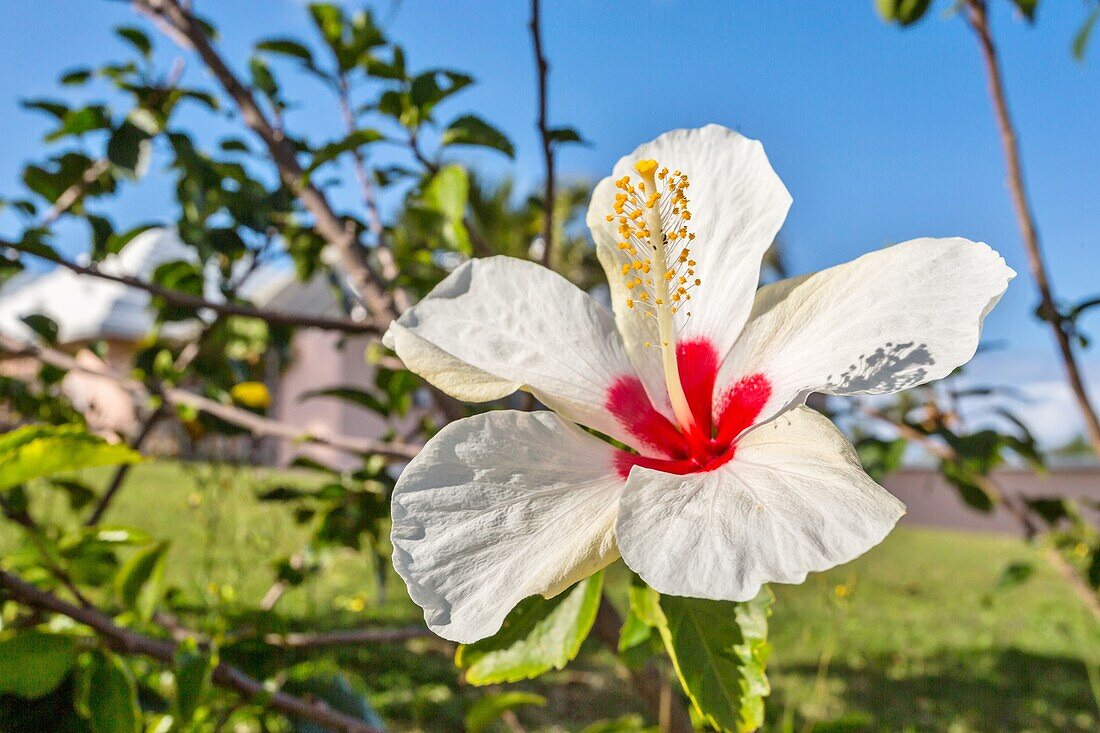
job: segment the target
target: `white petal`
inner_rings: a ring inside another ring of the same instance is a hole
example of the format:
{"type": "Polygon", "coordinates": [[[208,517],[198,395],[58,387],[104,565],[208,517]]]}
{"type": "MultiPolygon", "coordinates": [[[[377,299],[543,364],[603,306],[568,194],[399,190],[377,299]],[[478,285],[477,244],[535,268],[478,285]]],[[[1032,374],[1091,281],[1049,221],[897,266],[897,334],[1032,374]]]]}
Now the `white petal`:
{"type": "Polygon", "coordinates": [[[587,218],[610,283],[614,309],[625,341],[650,392],[663,395],[658,349],[644,349],[644,341],[657,342],[654,320],[640,317],[638,310],[625,308],[627,293],[620,270],[628,258],[618,247],[617,222],[607,223],[605,216],[612,213],[615,193],[614,180],[626,175],[639,179],[632,166],[640,159],[655,159],[663,167],[682,170],[692,181],[687,191],[693,216],[690,229],[696,236],[691,248],[701,286],[693,291],[691,304],[676,313],[682,338],[704,337],[711,340],[720,358],[729,350],[749,314],[763,256],[781,227],[792,198],[770,165],[761,144],[725,127],[710,125],[699,129],[671,131],[639,147],[616,164],[612,176],[600,182],[594,191],[587,218]]]}
{"type": "Polygon", "coordinates": [[[634,467],[624,488],[617,528],[619,547],[625,562],[651,586],[664,594],[744,602],[754,597],[765,582],[801,583],[810,571],[820,571],[850,561],[880,542],[904,513],[904,506],[865,474],[851,445],[828,419],[802,406],[743,435],[732,460],[714,471],[680,476],[634,467]]]}
{"type": "Polygon", "coordinates": [[[728,387],[751,375],[763,375],[772,391],[756,422],[764,421],[814,391],[840,395],[892,393],[941,378],[969,360],[977,349],[984,317],[1000,299],[1015,274],[989,246],[959,238],[925,239],[895,245],[809,276],[776,283],[760,290],[751,318],[720,371],[715,396],[716,410],[721,410],[728,387]]]}
{"type": "Polygon", "coordinates": [[[438,635],[466,644],[496,633],[509,611],[521,600],[535,594],[554,595],[618,558],[613,528],[623,483],[613,465],[614,448],[550,412],[495,411],[456,421],[432,438],[405,470],[397,484],[392,501],[393,562],[415,602],[423,608],[427,625],[438,635]]]}
{"type": "Polygon", "coordinates": [[[555,273],[534,263],[507,257],[494,257],[466,262],[391,325],[385,339],[409,369],[456,398],[468,401],[489,401],[526,387],[550,408],[575,421],[629,442],[629,434],[604,407],[610,386],[620,377],[635,374],[610,313],[591,297],[555,273]]]}

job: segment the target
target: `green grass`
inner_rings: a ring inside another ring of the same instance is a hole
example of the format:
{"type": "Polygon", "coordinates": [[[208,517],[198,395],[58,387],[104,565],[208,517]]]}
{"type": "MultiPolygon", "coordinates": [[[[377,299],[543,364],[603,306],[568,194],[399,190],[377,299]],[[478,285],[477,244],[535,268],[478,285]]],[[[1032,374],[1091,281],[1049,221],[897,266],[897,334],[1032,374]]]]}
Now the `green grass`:
{"type": "MultiPolygon", "coordinates": [[[[811,577],[802,587],[776,586],[770,669],[774,690],[768,704],[769,731],[1088,731],[1100,728],[1100,719],[1085,665],[1100,665],[1100,627],[1036,551],[1016,539],[903,527],[864,557],[844,567],[811,577]],[[1032,564],[1036,572],[1022,585],[997,590],[1003,568],[1018,561],[1032,564]]],[[[172,540],[169,579],[189,597],[230,610],[254,606],[273,582],[271,558],[298,549],[308,534],[283,507],[255,502],[255,492],[275,482],[308,486],[320,480],[313,474],[242,470],[161,462],[139,466],[108,517],[108,522],[138,526],[172,540]]],[[[457,682],[447,643],[426,640],[375,649],[338,649],[336,659],[397,729],[455,730],[475,692],[457,682]]],[[[420,615],[390,572],[385,600],[380,602],[374,566],[366,555],[340,552],[324,575],[288,592],[277,607],[281,622],[293,627],[317,628],[417,622],[420,615]]],[[[518,687],[538,691],[550,699],[548,707],[521,716],[530,730],[578,730],[584,723],[641,709],[611,657],[590,639],[580,659],[567,670],[518,687]]],[[[64,503],[44,496],[35,501],[40,513],[66,519],[64,503]]],[[[8,552],[17,538],[6,528],[0,528],[0,553],[8,552]]],[[[87,472],[83,478],[101,483],[108,472],[87,472]]],[[[248,666],[251,660],[244,649],[235,661],[248,666]]]]}

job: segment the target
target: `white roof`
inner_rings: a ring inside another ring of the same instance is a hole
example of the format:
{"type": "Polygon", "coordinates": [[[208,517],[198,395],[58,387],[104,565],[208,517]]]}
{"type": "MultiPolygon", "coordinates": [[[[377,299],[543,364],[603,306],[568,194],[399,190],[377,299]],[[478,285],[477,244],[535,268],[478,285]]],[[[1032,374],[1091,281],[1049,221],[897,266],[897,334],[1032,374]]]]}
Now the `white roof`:
{"type": "MultiPolygon", "coordinates": [[[[154,320],[149,308],[150,294],[143,290],[87,275],[79,275],[60,266],[40,274],[17,276],[0,293],[0,333],[17,338],[33,338],[33,333],[20,319],[31,314],[45,314],[58,324],[60,343],[76,343],[104,338],[137,341],[153,330],[154,320]]],[[[250,278],[241,293],[262,307],[311,315],[337,315],[338,306],[324,277],[316,277],[308,283],[298,283],[291,267],[285,263],[261,266],[250,278]]],[[[98,265],[104,273],[136,277],[149,282],[158,266],[176,260],[195,261],[195,252],[179,240],[173,229],[156,228],[138,235],[116,255],[110,255],[98,265]]],[[[165,324],[168,336],[186,339],[197,323],[191,322],[165,324]]],[[[208,277],[205,297],[214,302],[223,301],[214,277],[208,277]]]]}

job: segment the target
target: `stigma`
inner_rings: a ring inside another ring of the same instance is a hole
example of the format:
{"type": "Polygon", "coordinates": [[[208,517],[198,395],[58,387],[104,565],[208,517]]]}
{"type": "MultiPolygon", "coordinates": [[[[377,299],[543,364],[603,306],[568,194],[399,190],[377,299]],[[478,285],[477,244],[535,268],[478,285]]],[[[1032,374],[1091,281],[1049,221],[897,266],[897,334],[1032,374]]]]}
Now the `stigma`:
{"type": "Polygon", "coordinates": [[[693,290],[702,284],[696,273],[692,250],[695,234],[690,231],[691,214],[687,192],[691,183],[686,172],[661,167],[657,160],[645,159],[635,162],[636,181],[628,174],[615,181],[617,190],[611,212],[606,216],[606,221],[618,224],[618,248],[624,255],[620,271],[626,289],[625,306],[645,318],[655,318],[658,328],[658,343],[647,342],[646,346],[660,348],[662,355],[662,365],[671,406],[685,436],[693,436],[698,430],[683,390],[676,361],[676,322],[692,315],[689,309],[693,290]],[[681,319],[673,318],[683,310],[681,319]]]}

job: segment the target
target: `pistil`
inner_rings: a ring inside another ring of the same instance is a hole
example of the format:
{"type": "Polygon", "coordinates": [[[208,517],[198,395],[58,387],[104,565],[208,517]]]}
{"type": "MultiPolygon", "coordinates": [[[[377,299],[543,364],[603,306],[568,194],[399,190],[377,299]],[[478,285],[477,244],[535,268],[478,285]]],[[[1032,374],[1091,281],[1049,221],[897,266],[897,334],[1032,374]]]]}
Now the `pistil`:
{"type": "Polygon", "coordinates": [[[677,339],[673,316],[675,311],[669,285],[675,276],[676,268],[671,266],[667,241],[660,211],[660,199],[656,179],[658,163],[653,160],[642,160],[635,165],[635,169],[641,176],[644,182],[643,193],[650,193],[646,200],[645,215],[649,247],[653,254],[653,259],[661,268],[652,279],[662,365],[667,390],[673,412],[685,435],[697,435],[699,430],[689,404],[681,381],[676,352],[677,339]]]}

